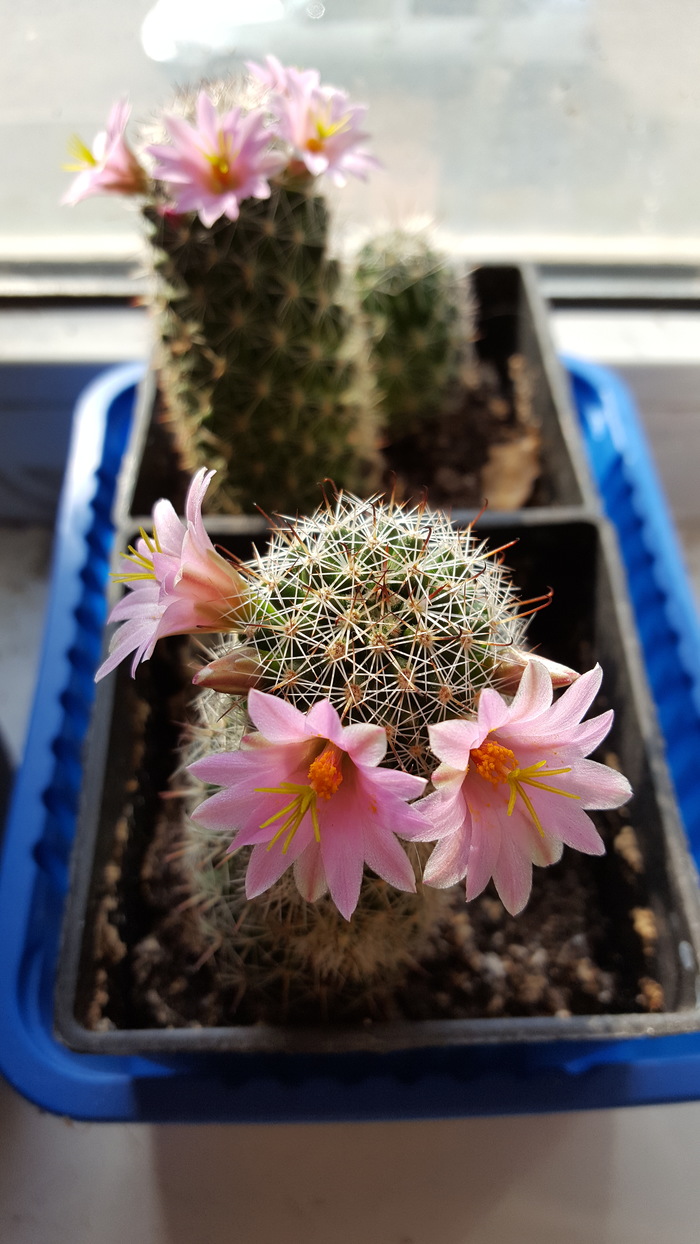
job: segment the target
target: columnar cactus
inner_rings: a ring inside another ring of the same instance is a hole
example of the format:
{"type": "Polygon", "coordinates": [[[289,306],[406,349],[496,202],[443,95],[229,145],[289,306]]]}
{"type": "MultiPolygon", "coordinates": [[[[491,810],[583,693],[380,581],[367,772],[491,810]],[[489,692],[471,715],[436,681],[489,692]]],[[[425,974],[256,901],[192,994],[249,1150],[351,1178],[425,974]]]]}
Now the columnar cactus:
{"type": "Polygon", "coordinates": [[[364,350],[357,348],[359,329],[348,292],[340,289],[341,274],[338,262],[328,256],[328,210],[325,200],[310,188],[276,185],[267,200],[245,199],[235,222],[223,219],[206,228],[198,217],[164,215],[152,207],[146,210],[157,280],[156,300],[161,388],[183,465],[191,471],[204,464],[216,467],[218,485],[211,498],[216,509],[231,511],[274,508],[280,504],[309,510],[318,494],[318,482],[329,474],[355,488],[373,463],[374,443],[372,384],[364,350]]]}
{"type": "Polygon", "coordinates": [[[268,57],[266,67],[251,65],[248,78],[182,96],[155,130],[156,141],[144,146],[142,166],[124,139],[129,110],[122,103],[113,109],[107,132],[96,139],[93,152],[79,145],[80,173],[67,197],[71,203],[98,191],[127,193],[142,199],[156,280],[155,305],[161,391],[183,467],[213,466],[217,472],[209,507],[229,511],[276,508],[307,509],[316,502],[318,483],[329,475],[347,487],[370,486],[377,459],[372,379],[352,288],[346,288],[338,262],[329,255],[329,211],[317,185],[322,174],[342,184],[346,172],[364,177],[375,162],[364,150],[360,122],[365,109],[351,104],[344,93],[321,85],[317,71],[297,72],[268,57]]]}

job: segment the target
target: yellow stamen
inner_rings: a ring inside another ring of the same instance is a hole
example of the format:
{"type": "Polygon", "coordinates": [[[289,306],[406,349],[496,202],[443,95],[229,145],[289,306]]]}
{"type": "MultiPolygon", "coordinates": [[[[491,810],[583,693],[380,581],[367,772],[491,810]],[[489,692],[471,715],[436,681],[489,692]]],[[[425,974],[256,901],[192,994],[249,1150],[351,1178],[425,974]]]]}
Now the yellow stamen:
{"type": "Polygon", "coordinates": [[[550,770],[544,768],[547,761],[543,760],[525,769],[514,768],[509,774],[507,778],[510,788],[510,795],[507,812],[510,817],[514,809],[517,796],[520,795],[541,837],[545,838],[545,833],[528,793],[522,788],[526,785],[568,798],[579,799],[578,795],[547,784],[529,776],[535,773],[543,777],[549,777],[567,773],[571,771],[570,767],[550,770]]]}
{"type": "Polygon", "coordinates": [[[69,140],[68,146],[69,153],[78,163],[63,165],[66,171],[78,172],[83,171],[87,168],[93,168],[97,166],[98,161],[90,150],[77,135],[72,135],[69,140]]]}
{"type": "Polygon", "coordinates": [[[316,807],[316,793],[310,786],[287,783],[282,783],[276,787],[266,788],[256,788],[256,793],[287,794],[292,793],[295,797],[284,807],[260,825],[261,830],[284,818],[280,828],[267,845],[268,852],[280,838],[287,835],[282,846],[282,853],[286,854],[291,843],[306,813],[310,811],[315,841],[320,842],[320,830],[316,807]]]}
{"type": "Polygon", "coordinates": [[[130,545],[125,556],[139,568],[133,572],[112,573],[112,577],[115,582],[123,582],[139,580],[156,580],[152,556],[156,552],[161,554],[162,550],[155,527],[150,538],[143,527],[140,527],[140,535],[151,555],[151,558],[139,552],[135,547],[130,545]]]}
{"type": "Polygon", "coordinates": [[[226,141],[223,135],[219,135],[219,151],[215,153],[207,151],[201,152],[211,167],[212,178],[216,189],[235,189],[241,182],[235,168],[235,163],[240,151],[229,152],[226,146],[226,141]]]}
{"type": "Polygon", "coordinates": [[[580,799],[577,795],[548,784],[538,779],[570,773],[570,767],[546,770],[546,759],[523,769],[519,768],[512,750],[487,738],[479,747],[470,750],[470,763],[483,778],[494,786],[507,782],[510,788],[507,815],[512,816],[518,796],[520,796],[540,836],[545,838],[545,832],[530,797],[524,787],[528,786],[571,799],[580,799]]]}

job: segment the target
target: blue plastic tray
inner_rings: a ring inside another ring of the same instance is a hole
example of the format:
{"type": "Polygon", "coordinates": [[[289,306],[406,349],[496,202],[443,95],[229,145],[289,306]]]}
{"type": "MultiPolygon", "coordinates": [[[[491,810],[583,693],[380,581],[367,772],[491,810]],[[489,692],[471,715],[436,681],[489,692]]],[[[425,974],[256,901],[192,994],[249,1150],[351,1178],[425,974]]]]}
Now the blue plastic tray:
{"type": "MultiPolygon", "coordinates": [[[[104,613],[104,592],[112,534],[110,514],[118,466],[127,439],[140,366],[113,369],[88,389],[79,405],[59,516],[46,634],[25,759],[17,783],[7,828],[0,891],[0,1068],[23,1094],[47,1109],[82,1119],[137,1121],[285,1121],[437,1117],[564,1110],[686,1100],[700,1097],[700,1035],[431,1051],[427,1071],[424,1053],[334,1056],[332,1076],[312,1056],[221,1056],[150,1060],[78,1054],[66,1050],[52,1036],[53,981],[81,773],[80,754],[90,709],[104,613]]],[[[698,623],[673,529],[634,410],[622,385],[605,369],[567,360],[584,434],[608,513],[618,527],[652,684],[668,745],[668,756],[696,859],[700,850],[700,796],[694,776],[700,738],[700,674],[697,662],[698,623]]]]}

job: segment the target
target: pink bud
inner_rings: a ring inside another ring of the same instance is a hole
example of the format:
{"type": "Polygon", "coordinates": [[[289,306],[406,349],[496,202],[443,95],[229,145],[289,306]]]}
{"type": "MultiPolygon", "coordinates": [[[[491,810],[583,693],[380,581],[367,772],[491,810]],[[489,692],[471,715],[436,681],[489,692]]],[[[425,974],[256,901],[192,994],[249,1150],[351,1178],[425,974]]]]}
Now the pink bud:
{"type": "Polygon", "coordinates": [[[213,661],[198,671],[192,680],[195,685],[204,686],[229,695],[246,695],[249,690],[257,688],[262,680],[262,670],[259,662],[249,649],[240,647],[232,650],[224,656],[213,661]]]}
{"type": "Polygon", "coordinates": [[[533,657],[545,667],[549,673],[553,688],[566,687],[574,683],[581,675],[575,670],[536,654],[514,647],[507,649],[507,654],[497,663],[495,671],[498,681],[499,689],[507,694],[513,694],[517,691],[523,674],[527,666],[533,657]]]}

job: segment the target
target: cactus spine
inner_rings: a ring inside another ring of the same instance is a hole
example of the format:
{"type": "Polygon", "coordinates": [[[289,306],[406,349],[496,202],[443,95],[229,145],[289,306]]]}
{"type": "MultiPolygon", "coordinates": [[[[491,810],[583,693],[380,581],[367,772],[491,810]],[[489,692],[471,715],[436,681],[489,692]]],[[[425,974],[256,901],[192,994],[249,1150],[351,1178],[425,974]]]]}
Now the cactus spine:
{"type": "MultiPolygon", "coordinates": [[[[523,627],[505,573],[470,530],[456,531],[445,517],[421,507],[412,509],[341,495],[308,518],[297,519],[275,532],[268,550],[243,568],[250,578],[244,651],[255,654],[262,674],[261,689],[276,692],[302,710],[327,697],[347,722],[371,722],[385,727],[391,744],[387,762],[424,777],[435,767],[428,754],[428,725],[445,718],[471,714],[479,690],[498,683],[502,651],[520,640],[523,627]]],[[[419,893],[403,894],[368,872],[350,925],[327,896],[312,904],[300,898],[290,872],[260,898],[246,900],[244,884],[249,848],[226,855],[228,843],[186,820],[184,854],[194,904],[201,913],[202,938],[216,951],[217,973],[236,993],[249,988],[262,999],[267,1018],[293,1016],[311,998],[323,996],[331,1014],[371,1013],[375,1002],[425,950],[449,903],[449,893],[421,888],[420,876],[427,849],[411,847],[419,893]]],[[[194,699],[196,722],[183,759],[187,765],[204,752],[237,750],[245,725],[244,700],[204,688],[194,699]]],[[[206,792],[198,784],[187,802],[191,811],[206,792]]],[[[229,638],[214,651],[217,658],[232,650],[229,638]]]]}
{"type": "Polygon", "coordinates": [[[146,208],[156,273],[162,386],[183,464],[189,470],[205,464],[218,470],[212,503],[220,511],[311,507],[318,494],[318,483],[328,475],[353,488],[370,467],[374,452],[371,381],[362,361],[367,352],[357,346],[359,329],[351,309],[342,302],[340,265],[328,255],[328,211],[324,199],[310,189],[275,185],[269,200],[244,200],[236,222],[224,218],[206,228],[196,216],[163,214],[154,208],[146,208]]]}
{"type": "Polygon", "coordinates": [[[475,323],[467,276],[460,277],[422,239],[396,233],[368,244],[357,255],[356,282],[371,341],[372,362],[389,436],[404,436],[416,430],[422,420],[442,413],[470,358],[475,323]]]}
{"type": "Polygon", "coordinates": [[[340,495],[334,503],[275,532],[267,553],[253,562],[247,638],[264,671],[263,690],[274,691],[304,710],[320,698],[328,698],[346,722],[369,722],[386,727],[395,764],[409,772],[427,777],[431,763],[427,757],[428,726],[445,718],[474,712],[476,693],[495,681],[498,654],[520,640],[522,625],[514,614],[513,593],[505,574],[469,528],[458,532],[444,515],[419,506],[413,509],[340,495]]]}

